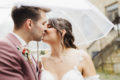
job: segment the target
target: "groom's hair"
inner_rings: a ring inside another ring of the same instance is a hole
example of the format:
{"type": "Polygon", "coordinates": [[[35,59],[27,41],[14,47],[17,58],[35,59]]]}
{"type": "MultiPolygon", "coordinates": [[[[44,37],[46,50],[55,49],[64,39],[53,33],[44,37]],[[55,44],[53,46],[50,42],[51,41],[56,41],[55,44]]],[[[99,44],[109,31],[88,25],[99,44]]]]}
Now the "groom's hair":
{"type": "Polygon", "coordinates": [[[11,15],[16,29],[22,28],[21,27],[27,19],[32,19],[33,21],[37,21],[43,16],[39,15],[41,14],[41,11],[48,12],[51,10],[47,8],[34,7],[28,6],[23,6],[19,7],[15,6],[16,7],[13,7],[11,15]]]}

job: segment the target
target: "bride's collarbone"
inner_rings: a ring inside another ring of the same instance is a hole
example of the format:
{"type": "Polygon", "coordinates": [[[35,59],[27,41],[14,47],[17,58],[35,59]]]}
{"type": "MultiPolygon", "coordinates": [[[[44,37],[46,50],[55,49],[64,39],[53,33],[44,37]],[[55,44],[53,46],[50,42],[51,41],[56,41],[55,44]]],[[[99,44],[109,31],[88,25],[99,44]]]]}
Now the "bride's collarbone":
{"type": "Polygon", "coordinates": [[[75,61],[71,59],[62,58],[60,59],[49,59],[47,60],[47,64],[58,65],[60,66],[61,65],[65,66],[63,65],[69,65],[70,67],[71,64],[75,64],[76,61],[75,61]]]}

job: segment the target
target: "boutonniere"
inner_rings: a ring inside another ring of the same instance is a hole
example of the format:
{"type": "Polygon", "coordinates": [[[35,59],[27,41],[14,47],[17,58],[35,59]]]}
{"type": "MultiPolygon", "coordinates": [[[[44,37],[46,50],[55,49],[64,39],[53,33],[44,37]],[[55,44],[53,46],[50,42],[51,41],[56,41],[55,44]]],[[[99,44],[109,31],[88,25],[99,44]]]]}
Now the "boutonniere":
{"type": "Polygon", "coordinates": [[[23,56],[28,57],[28,53],[29,55],[30,53],[29,49],[25,48],[23,48],[22,52],[23,56]]]}
{"type": "Polygon", "coordinates": [[[28,60],[29,59],[30,51],[28,48],[24,47],[18,47],[17,45],[17,48],[21,53],[25,59],[26,60],[28,60]]]}

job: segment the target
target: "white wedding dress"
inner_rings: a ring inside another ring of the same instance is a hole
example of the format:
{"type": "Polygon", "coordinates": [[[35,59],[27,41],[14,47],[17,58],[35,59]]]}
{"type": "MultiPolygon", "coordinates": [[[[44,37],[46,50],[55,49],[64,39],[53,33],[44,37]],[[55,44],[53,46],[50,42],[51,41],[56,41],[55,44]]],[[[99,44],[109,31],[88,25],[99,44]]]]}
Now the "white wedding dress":
{"type": "MultiPolygon", "coordinates": [[[[84,78],[81,73],[77,68],[77,66],[75,66],[74,69],[71,70],[64,74],[64,75],[61,80],[99,80],[99,75],[92,76],[87,78],[84,78]]],[[[59,79],[55,78],[53,74],[43,68],[43,70],[41,74],[41,80],[57,80],[59,79]]]]}
{"type": "MultiPolygon", "coordinates": [[[[99,75],[92,76],[90,77],[84,78],[78,68],[76,64],[74,67],[74,68],[65,73],[62,77],[61,80],[100,80],[99,77],[99,75]]],[[[57,77],[53,76],[55,75],[50,72],[46,70],[45,69],[43,65],[42,63],[42,72],[41,75],[41,80],[58,80],[57,77]]],[[[77,52],[76,53],[80,52],[78,53],[81,53],[77,55],[77,56],[79,60],[78,62],[80,62],[84,60],[84,57],[83,59],[82,54],[86,53],[82,50],[80,50],[77,52]]],[[[42,61],[41,59],[41,64],[42,62],[42,61]]],[[[70,53],[69,52],[69,54],[70,54],[70,53]]]]}
{"type": "MultiPolygon", "coordinates": [[[[99,75],[97,75],[85,78],[83,77],[80,71],[79,71],[77,66],[74,66],[74,68],[67,72],[63,75],[61,80],[100,80],[99,77],[99,75]]],[[[57,77],[53,76],[55,75],[50,72],[44,69],[44,66],[42,65],[41,79],[42,80],[58,80],[57,77]]],[[[84,61],[83,60],[82,56],[81,58],[79,58],[80,61],[84,61]]]]}

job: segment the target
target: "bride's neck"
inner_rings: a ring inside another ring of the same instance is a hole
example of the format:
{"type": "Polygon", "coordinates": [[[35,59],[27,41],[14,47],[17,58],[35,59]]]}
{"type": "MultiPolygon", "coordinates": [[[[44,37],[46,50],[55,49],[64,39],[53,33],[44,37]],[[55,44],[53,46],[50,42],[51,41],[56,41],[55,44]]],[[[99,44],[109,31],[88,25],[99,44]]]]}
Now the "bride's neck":
{"type": "Polygon", "coordinates": [[[61,44],[62,43],[54,43],[56,44],[51,44],[51,56],[56,57],[60,58],[59,57],[61,56],[65,49],[61,44]]]}

